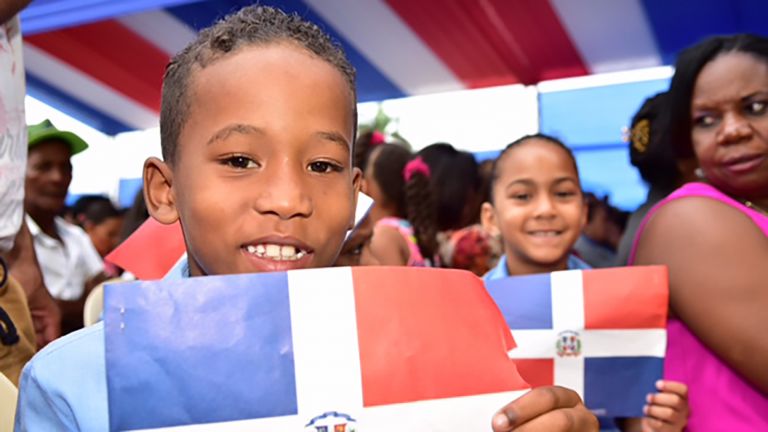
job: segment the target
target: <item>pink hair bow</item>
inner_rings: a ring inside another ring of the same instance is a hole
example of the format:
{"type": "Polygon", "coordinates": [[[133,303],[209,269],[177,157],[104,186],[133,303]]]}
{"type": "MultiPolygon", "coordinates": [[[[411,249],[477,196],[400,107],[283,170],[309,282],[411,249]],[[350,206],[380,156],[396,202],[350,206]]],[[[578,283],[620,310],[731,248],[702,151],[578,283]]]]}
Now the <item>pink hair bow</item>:
{"type": "Polygon", "coordinates": [[[407,163],[404,169],[403,173],[405,181],[408,183],[415,174],[421,174],[428,178],[430,177],[431,173],[429,166],[425,163],[421,156],[418,156],[407,163]]]}
{"type": "Polygon", "coordinates": [[[371,141],[371,145],[377,145],[382,144],[386,142],[386,138],[384,134],[382,132],[378,131],[374,131],[372,132],[371,141]]]}

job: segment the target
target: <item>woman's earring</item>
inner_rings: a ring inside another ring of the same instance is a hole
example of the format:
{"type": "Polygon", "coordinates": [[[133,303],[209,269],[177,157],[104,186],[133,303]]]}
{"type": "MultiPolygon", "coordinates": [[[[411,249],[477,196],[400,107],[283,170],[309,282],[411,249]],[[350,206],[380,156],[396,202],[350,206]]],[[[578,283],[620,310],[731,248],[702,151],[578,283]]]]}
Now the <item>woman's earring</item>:
{"type": "Polygon", "coordinates": [[[699,167],[700,168],[696,168],[694,171],[695,176],[700,179],[705,179],[705,175],[703,170],[699,167]]]}

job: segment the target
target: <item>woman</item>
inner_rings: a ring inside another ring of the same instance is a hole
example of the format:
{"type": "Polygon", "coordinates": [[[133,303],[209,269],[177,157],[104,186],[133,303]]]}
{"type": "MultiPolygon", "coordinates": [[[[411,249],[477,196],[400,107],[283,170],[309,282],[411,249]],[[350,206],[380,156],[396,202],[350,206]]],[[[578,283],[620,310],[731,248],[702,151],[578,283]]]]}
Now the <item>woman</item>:
{"type": "Polygon", "coordinates": [[[669,267],[670,298],[669,346],[665,368],[665,377],[689,384],[689,430],[768,430],[768,339],[763,335],[768,326],[768,187],[768,39],[749,35],[712,38],[686,50],[679,57],[669,93],[670,137],[680,158],[695,155],[701,182],[687,184],[652,209],[639,229],[630,264],[641,265],[663,264],[669,267]]]}

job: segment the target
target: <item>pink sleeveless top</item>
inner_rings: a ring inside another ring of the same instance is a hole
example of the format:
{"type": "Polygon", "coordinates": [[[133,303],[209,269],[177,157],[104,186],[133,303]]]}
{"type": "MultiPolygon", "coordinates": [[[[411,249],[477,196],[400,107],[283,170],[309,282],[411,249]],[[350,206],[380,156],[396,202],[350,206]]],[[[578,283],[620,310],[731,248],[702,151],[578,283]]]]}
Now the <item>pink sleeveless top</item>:
{"type": "Polygon", "coordinates": [[[404,238],[409,249],[409,256],[407,266],[422,267],[431,267],[430,262],[423,257],[419,248],[418,245],[414,230],[410,222],[405,219],[394,217],[386,217],[379,220],[376,224],[376,227],[380,225],[395,228],[404,238]]]}
{"type": "MultiPolygon", "coordinates": [[[[679,320],[670,319],[668,323],[668,344],[665,363],[664,378],[683,382],[689,386],[690,415],[687,430],[695,432],[704,431],[768,431],[768,396],[761,393],[723,362],[710,350],[679,320]]],[[[637,232],[628,265],[633,264],[639,239],[646,225],[655,212],[668,202],[687,197],[706,197],[720,201],[740,211],[750,218],[768,238],[768,217],[743,205],[709,185],[701,183],[689,183],[673,193],[654,207],[647,215],[641,224],[637,232]]]]}

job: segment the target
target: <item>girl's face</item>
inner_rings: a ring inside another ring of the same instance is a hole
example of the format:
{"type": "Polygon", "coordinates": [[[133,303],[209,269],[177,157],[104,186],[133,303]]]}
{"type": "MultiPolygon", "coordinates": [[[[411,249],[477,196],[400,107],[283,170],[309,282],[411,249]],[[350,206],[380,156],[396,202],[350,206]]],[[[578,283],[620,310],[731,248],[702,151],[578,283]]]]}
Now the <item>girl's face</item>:
{"type": "Polygon", "coordinates": [[[577,172],[572,160],[565,150],[547,140],[532,139],[507,151],[498,162],[498,177],[493,186],[493,203],[485,203],[483,207],[483,223],[494,233],[501,234],[510,272],[515,275],[524,272],[541,272],[565,269],[570,252],[586,221],[586,209],[577,172]]]}
{"type": "Polygon", "coordinates": [[[691,106],[691,136],[695,154],[708,181],[725,192],[737,197],[759,200],[768,196],[768,62],[746,53],[732,52],[718,56],[702,69],[695,83],[691,106]]]}

